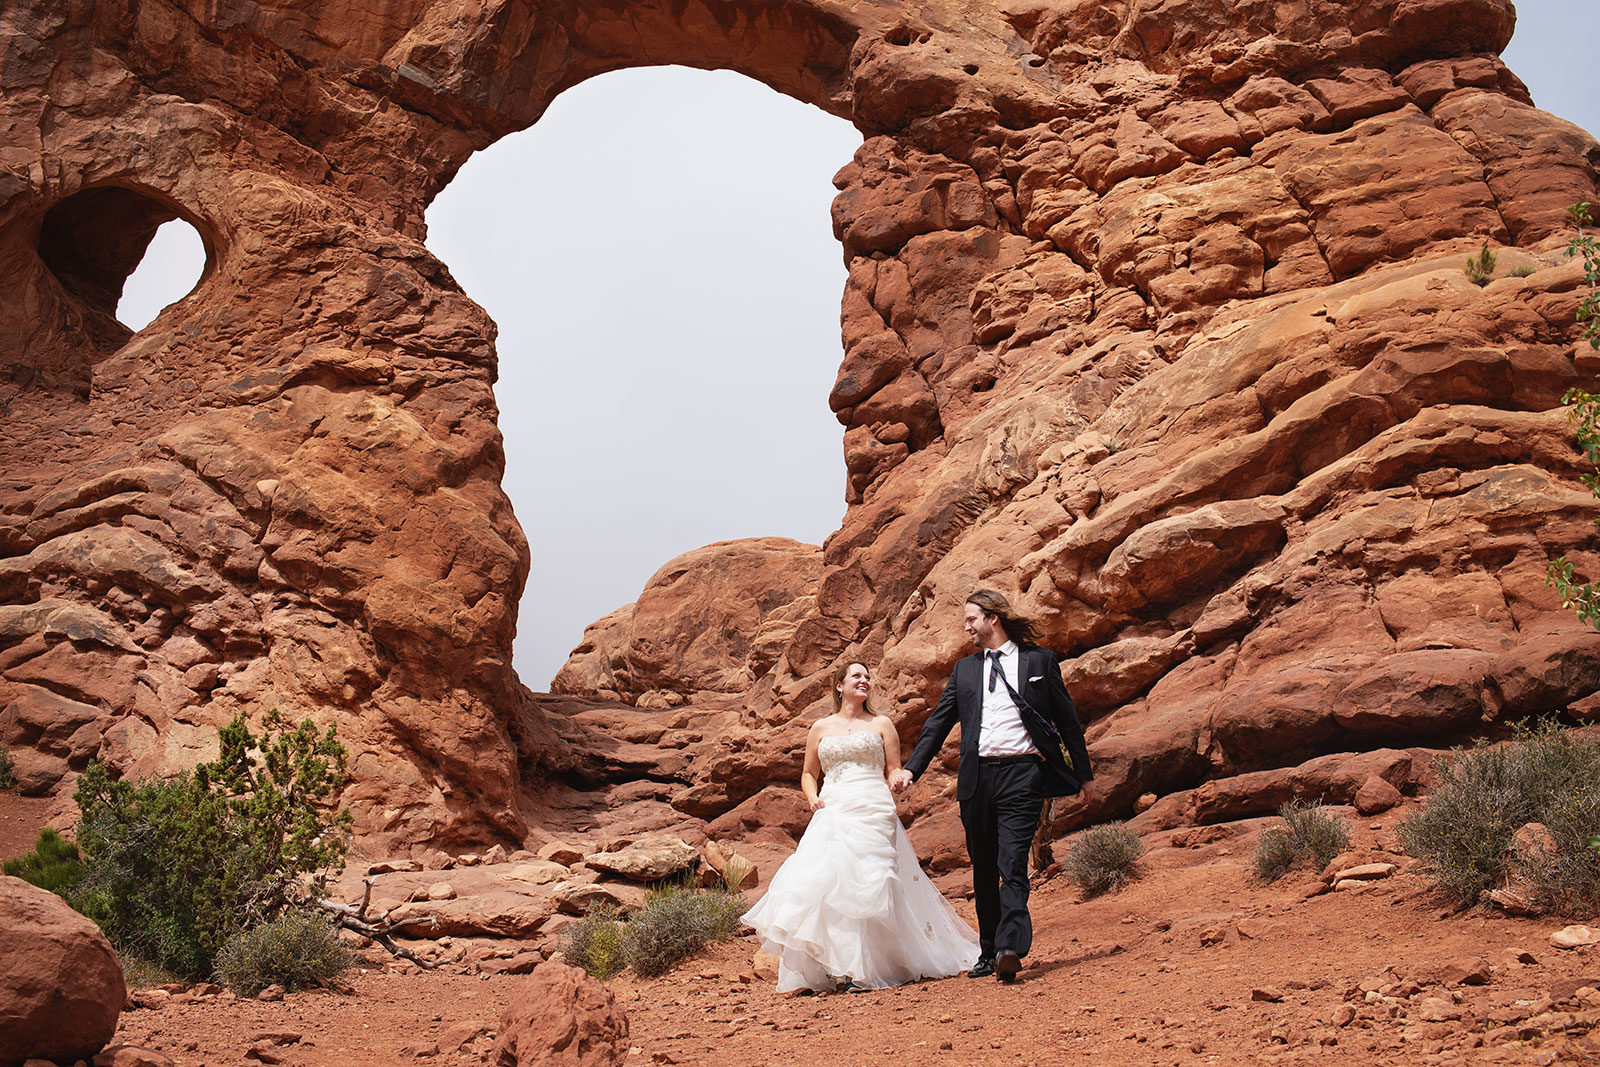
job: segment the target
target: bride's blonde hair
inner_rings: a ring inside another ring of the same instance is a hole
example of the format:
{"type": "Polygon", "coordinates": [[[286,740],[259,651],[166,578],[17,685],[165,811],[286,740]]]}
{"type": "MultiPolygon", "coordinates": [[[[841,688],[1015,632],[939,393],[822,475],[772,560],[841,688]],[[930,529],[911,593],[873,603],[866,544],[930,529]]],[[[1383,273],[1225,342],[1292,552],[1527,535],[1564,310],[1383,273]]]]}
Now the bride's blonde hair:
{"type": "MultiPolygon", "coordinates": [[[[861,665],[871,678],[871,673],[864,663],[852,660],[842,663],[835,671],[833,675],[833,689],[832,694],[835,714],[842,710],[843,696],[840,688],[851,666],[861,665]]],[[[871,704],[869,699],[863,702],[863,707],[869,714],[878,714],[871,704]]]]}

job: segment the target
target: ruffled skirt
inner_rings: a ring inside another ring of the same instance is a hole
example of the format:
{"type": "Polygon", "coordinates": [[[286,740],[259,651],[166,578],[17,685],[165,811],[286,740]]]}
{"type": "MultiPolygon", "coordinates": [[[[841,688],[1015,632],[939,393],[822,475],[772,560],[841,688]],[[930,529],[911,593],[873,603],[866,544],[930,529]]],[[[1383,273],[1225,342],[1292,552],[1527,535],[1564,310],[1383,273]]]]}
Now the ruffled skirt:
{"type": "Polygon", "coordinates": [[[778,990],[828,989],[844,978],[873,989],[957,974],[973,965],[979,953],[977,936],[931,883],[921,869],[880,770],[853,766],[828,773],[820,794],[826,806],[815,813],[794,854],[777,870],[764,897],[743,917],[762,937],[762,951],[779,958],[778,990]]]}

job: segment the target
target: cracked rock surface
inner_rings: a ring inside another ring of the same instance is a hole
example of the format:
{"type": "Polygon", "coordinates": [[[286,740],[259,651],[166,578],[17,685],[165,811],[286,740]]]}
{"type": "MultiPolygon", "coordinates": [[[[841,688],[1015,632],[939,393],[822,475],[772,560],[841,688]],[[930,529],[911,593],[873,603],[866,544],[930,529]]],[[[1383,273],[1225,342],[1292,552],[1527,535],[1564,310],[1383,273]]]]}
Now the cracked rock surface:
{"type": "MultiPolygon", "coordinates": [[[[131,774],[171,773],[205,758],[228,717],[277,705],[337,724],[353,755],[349,804],[372,847],[523,842],[603,786],[638,825],[728,817],[795,772],[804,722],[840,658],[866,659],[907,737],[919,726],[962,647],[959,603],[976,583],[998,585],[1035,618],[1080,698],[1103,790],[1086,818],[1125,814],[1147,792],[1175,819],[1248,777],[1463,739],[1532,712],[1588,713],[1600,684],[1600,649],[1543,585],[1545,560],[1563,552],[1594,575],[1592,508],[1558,397],[1598,369],[1574,322],[1582,267],[1563,255],[1567,204],[1595,199],[1600,147],[1586,132],[1539,110],[1497,56],[1514,27],[1507,0],[877,2],[828,0],[517,4],[444,0],[227,6],[123,0],[106,4],[7,5],[0,18],[0,729],[29,793],[62,797],[91,757],[131,774]],[[493,325],[424,246],[423,209],[474,150],[535,121],[561,89],[610,69],[658,63],[733,68],[856,123],[865,142],[839,172],[833,223],[850,271],[842,304],[843,364],[828,402],[842,423],[847,516],[821,550],[777,541],[712,546],[664,568],[637,603],[594,625],[547,699],[519,685],[509,655],[529,549],[502,490],[493,325]],[[209,256],[196,290],[134,336],[114,320],[117,294],[156,226],[177,216],[196,225],[209,256]],[[1493,281],[1474,286],[1460,268],[1486,241],[1499,257],[1493,281]]],[[[1380,770],[1348,770],[1352,794],[1380,770]]]]}

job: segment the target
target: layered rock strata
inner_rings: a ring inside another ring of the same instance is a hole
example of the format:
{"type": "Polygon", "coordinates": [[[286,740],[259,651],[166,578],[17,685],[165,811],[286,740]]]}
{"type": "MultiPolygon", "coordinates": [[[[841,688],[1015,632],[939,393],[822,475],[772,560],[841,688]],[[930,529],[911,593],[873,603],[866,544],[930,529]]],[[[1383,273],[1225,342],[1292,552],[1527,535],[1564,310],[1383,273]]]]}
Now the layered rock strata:
{"type": "Polygon", "coordinates": [[[617,780],[699,819],[727,816],[796,766],[795,745],[839,658],[865,659],[909,737],[962,649],[958,606],[974,583],[996,584],[1041,621],[1084,711],[1104,787],[1099,812],[1341,752],[1454,741],[1519,716],[1582,706],[1600,685],[1596,644],[1542,587],[1544,559],[1564,551],[1593,572],[1591,506],[1557,398],[1596,369],[1572,322],[1583,275],[1562,253],[1565,205],[1594,197],[1599,148],[1585,132],[1536,109],[1497,56],[1514,24],[1507,0],[879,2],[832,0],[515,4],[416,0],[216,8],[173,0],[10,6],[0,13],[0,364],[0,727],[30,791],[62,791],[95,755],[126,773],[166,773],[200,760],[228,716],[277,704],[337,723],[355,753],[350,800],[364,836],[387,842],[521,840],[565,787],[617,780]],[[668,712],[696,741],[595,739],[598,719],[631,736],[650,732],[638,709],[548,714],[515,680],[509,649],[529,552],[500,486],[493,326],[423,245],[425,205],[474,150],[534,122],[561,89],[613,68],[668,62],[735,69],[855,122],[866,141],[840,175],[833,222],[851,272],[843,303],[844,362],[830,400],[843,425],[849,511],[814,565],[789,550],[762,608],[709,596],[723,576],[690,565],[676,581],[594,632],[562,683],[668,712]],[[116,295],[156,225],[175,216],[195,224],[209,251],[200,285],[136,336],[114,321],[116,295]],[[1478,288],[1460,267],[1486,240],[1499,256],[1495,280],[1478,288]]]}

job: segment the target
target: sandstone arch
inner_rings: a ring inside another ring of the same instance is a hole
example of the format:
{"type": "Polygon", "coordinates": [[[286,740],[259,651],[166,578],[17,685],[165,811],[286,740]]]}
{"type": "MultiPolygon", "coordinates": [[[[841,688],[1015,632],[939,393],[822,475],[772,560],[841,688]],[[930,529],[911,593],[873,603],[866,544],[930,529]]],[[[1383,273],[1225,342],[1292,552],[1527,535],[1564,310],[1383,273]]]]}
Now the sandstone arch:
{"type": "MultiPolygon", "coordinates": [[[[125,0],[0,14],[0,304],[8,326],[0,494],[0,720],[31,789],[50,790],[93,754],[144,774],[190,763],[233,709],[276,702],[337,719],[358,753],[350,801],[374,841],[443,843],[524,836],[533,783],[581,758],[510,672],[510,636],[528,552],[499,485],[492,325],[421,244],[423,207],[475,148],[534,121],[560,89],[609,68],[667,61],[734,68],[853,120],[870,138],[844,173],[834,221],[852,270],[844,301],[845,362],[831,401],[844,426],[851,510],[827,548],[814,603],[766,678],[725,700],[768,722],[785,723],[823,692],[819,679],[837,655],[871,656],[913,726],[959,642],[945,616],[973,581],[998,577],[1038,611],[1085,696],[1113,810],[1147,787],[1161,793],[1330,751],[1456,735],[1508,715],[1568,706],[1600,689],[1593,644],[1537,586],[1543,556],[1588,547],[1588,509],[1554,400],[1591,368],[1570,322],[1580,277],[1558,254],[1562,206],[1595,195],[1595,140],[1538,110],[1496,57],[1513,26],[1506,0],[897,3],[391,3],[217,7],[180,0],[125,0]],[[39,257],[41,220],[70,198],[107,185],[149,190],[193,218],[215,246],[195,297],[113,352],[84,325],[94,304],[39,257]],[[1477,290],[1459,277],[1459,258],[1487,238],[1538,272],[1477,290]]],[[[738,803],[789,760],[790,739],[731,728],[661,772],[682,810],[709,817],[738,803]]]]}

